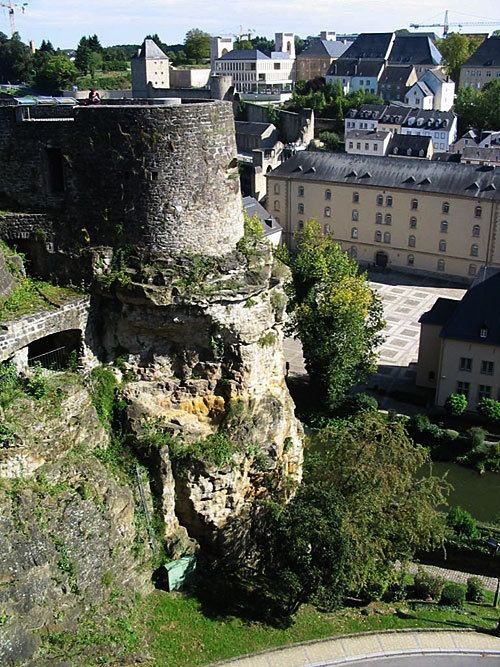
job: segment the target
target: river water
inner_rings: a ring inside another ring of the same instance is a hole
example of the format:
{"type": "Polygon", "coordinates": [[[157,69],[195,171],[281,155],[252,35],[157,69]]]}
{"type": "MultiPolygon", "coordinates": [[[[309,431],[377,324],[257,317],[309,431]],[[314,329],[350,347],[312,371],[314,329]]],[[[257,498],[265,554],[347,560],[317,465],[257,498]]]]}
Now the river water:
{"type": "Polygon", "coordinates": [[[471,469],[457,464],[446,462],[436,462],[431,465],[433,474],[440,477],[447,473],[447,480],[453,485],[454,489],[450,494],[448,501],[449,506],[460,506],[468,511],[477,519],[481,521],[490,521],[500,514],[500,474],[488,472],[482,475],[471,469]]]}

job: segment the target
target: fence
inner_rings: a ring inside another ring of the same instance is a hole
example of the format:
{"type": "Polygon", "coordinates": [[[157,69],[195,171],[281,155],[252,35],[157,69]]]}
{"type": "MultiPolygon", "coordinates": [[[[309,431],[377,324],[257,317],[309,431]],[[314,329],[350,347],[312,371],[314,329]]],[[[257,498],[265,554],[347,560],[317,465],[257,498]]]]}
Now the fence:
{"type": "Polygon", "coordinates": [[[43,367],[47,369],[60,370],[66,366],[68,356],[66,352],[66,345],[33,357],[28,358],[28,366],[33,367],[38,363],[43,367]]]}

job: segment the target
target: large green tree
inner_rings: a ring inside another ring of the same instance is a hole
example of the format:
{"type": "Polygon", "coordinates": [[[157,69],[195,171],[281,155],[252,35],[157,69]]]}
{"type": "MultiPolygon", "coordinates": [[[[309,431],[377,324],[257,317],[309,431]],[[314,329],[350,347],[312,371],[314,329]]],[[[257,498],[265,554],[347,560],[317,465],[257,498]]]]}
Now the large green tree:
{"type": "Polygon", "coordinates": [[[458,86],[460,74],[460,69],[463,64],[479,46],[483,39],[482,37],[467,36],[457,33],[451,33],[445,39],[438,41],[437,46],[442,55],[447,68],[447,72],[458,86]]]}
{"type": "Polygon", "coordinates": [[[186,34],[184,44],[184,51],[188,60],[192,61],[195,63],[202,63],[209,59],[210,55],[210,35],[207,33],[199,29],[191,29],[186,34]]]}
{"type": "Polygon", "coordinates": [[[380,297],[370,288],[366,274],[358,275],[358,264],[325,234],[315,221],[308,222],[303,231],[296,233],[297,254],[290,262],[292,277],[288,287],[290,300],[288,309],[290,315],[289,332],[300,338],[302,345],[306,366],[319,400],[325,407],[334,408],[341,403],[347,391],[376,368],[376,351],[383,339],[381,334],[384,324],[380,297]]]}
{"type": "Polygon", "coordinates": [[[48,57],[37,72],[35,80],[36,86],[42,90],[51,92],[66,89],[76,82],[77,75],[77,71],[73,63],[64,54],[49,56],[48,57]]]}
{"type": "Polygon", "coordinates": [[[27,79],[31,72],[31,67],[32,55],[28,46],[21,41],[17,33],[10,39],[4,40],[0,40],[0,81],[15,83],[23,81],[27,79]]]}
{"type": "Polygon", "coordinates": [[[500,130],[500,83],[497,79],[485,85],[481,91],[474,90],[472,87],[460,88],[455,103],[455,110],[458,116],[459,122],[459,133],[461,134],[471,127],[479,129],[495,130],[500,130]]]}

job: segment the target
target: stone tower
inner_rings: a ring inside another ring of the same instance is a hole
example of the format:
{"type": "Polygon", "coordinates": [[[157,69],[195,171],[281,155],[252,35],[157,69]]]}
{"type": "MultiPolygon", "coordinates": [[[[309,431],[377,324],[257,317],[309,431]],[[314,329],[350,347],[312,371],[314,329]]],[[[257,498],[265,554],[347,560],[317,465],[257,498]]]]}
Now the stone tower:
{"type": "Polygon", "coordinates": [[[234,42],[233,37],[212,37],[210,40],[210,59],[211,69],[214,70],[215,60],[221,57],[227,53],[233,50],[233,44],[234,42]]]}
{"type": "Polygon", "coordinates": [[[295,37],[294,33],[275,33],[275,52],[288,53],[293,60],[296,56],[295,51],[295,37]]]}
{"type": "Polygon", "coordinates": [[[170,63],[169,59],[152,39],[146,39],[138,50],[135,56],[131,59],[131,65],[132,87],[133,97],[140,98],[147,97],[148,82],[152,84],[154,88],[166,89],[170,87],[169,78],[169,69],[170,63]]]}

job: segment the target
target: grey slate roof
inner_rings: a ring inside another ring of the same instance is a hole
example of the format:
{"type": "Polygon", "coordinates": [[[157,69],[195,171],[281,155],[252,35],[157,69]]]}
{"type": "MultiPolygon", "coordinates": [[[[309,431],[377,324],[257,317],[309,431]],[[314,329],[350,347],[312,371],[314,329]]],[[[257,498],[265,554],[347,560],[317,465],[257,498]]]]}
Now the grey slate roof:
{"type": "Polygon", "coordinates": [[[437,193],[445,195],[461,195],[499,201],[500,197],[500,168],[484,166],[438,162],[426,160],[416,160],[409,158],[391,159],[386,157],[305,151],[301,151],[272,171],[268,176],[304,181],[312,181],[369,186],[379,188],[395,188],[418,193],[437,193]]]}
{"type": "Polygon", "coordinates": [[[348,59],[368,58],[373,59],[385,59],[390,45],[395,33],[389,33],[363,33],[359,35],[351,46],[347,50],[342,57],[348,59]]]}
{"type": "Polygon", "coordinates": [[[445,325],[454,313],[460,302],[458,299],[454,299],[439,297],[430,310],[422,314],[418,323],[434,325],[445,325]]]}
{"type": "Polygon", "coordinates": [[[449,111],[423,110],[410,108],[410,112],[405,119],[403,125],[410,128],[420,127],[424,129],[449,129],[453,123],[455,116],[453,112],[449,111]],[[417,120],[422,119],[423,123],[419,126],[417,120]],[[414,118],[413,122],[410,121],[414,118]]]}
{"type": "Polygon", "coordinates": [[[378,119],[387,107],[387,105],[373,104],[362,104],[359,108],[350,110],[347,115],[348,118],[363,118],[378,119]]]}
{"type": "Polygon", "coordinates": [[[463,69],[469,66],[477,66],[482,67],[493,66],[500,67],[500,36],[494,36],[485,40],[462,66],[463,69]]]}
{"type": "Polygon", "coordinates": [[[333,76],[345,76],[368,77],[373,77],[378,76],[381,70],[384,66],[384,60],[349,60],[343,57],[335,61],[331,64],[327,74],[333,76]]]}
{"type": "Polygon", "coordinates": [[[145,39],[140,49],[139,55],[133,56],[137,58],[158,60],[161,59],[168,59],[168,57],[152,39],[145,39]]]}
{"type": "Polygon", "coordinates": [[[429,87],[424,81],[418,81],[412,86],[411,91],[414,87],[418,87],[423,95],[432,97],[434,94],[432,90],[429,87]]]}
{"type": "Polygon", "coordinates": [[[270,215],[268,211],[253,197],[248,196],[243,198],[243,204],[249,217],[252,218],[256,213],[259,218],[264,235],[265,236],[281,231],[282,227],[277,222],[274,217],[270,215]]]}
{"type": "Polygon", "coordinates": [[[466,293],[440,333],[440,337],[491,345],[500,345],[500,312],[498,296],[500,292],[500,272],[496,269],[492,270],[482,269],[471,287],[466,293]],[[480,337],[480,329],[487,329],[487,338],[480,337]]]}
{"type": "Polygon", "coordinates": [[[269,127],[275,129],[275,126],[270,123],[249,121],[235,121],[236,134],[252,135],[261,136],[269,127]]]}
{"type": "Polygon", "coordinates": [[[266,55],[260,51],[255,49],[251,50],[235,50],[230,51],[219,58],[218,60],[259,60],[270,60],[269,56],[266,55]]]}
{"type": "Polygon", "coordinates": [[[413,65],[401,66],[394,66],[390,65],[386,67],[379,80],[380,85],[388,85],[401,84],[405,85],[412,72],[414,68],[413,65]]]}
{"type": "Polygon", "coordinates": [[[339,41],[324,40],[320,39],[316,39],[311,41],[308,47],[299,54],[299,57],[325,57],[338,58],[348,49],[352,42],[345,44],[339,41]]]}
{"type": "Polygon", "coordinates": [[[419,157],[419,153],[422,149],[426,157],[431,143],[432,143],[431,137],[428,137],[416,135],[402,134],[398,133],[393,135],[393,136],[389,143],[388,149],[388,153],[394,153],[394,148],[398,148],[397,155],[406,155],[408,150],[411,149],[413,157],[419,157]]]}
{"type": "Polygon", "coordinates": [[[352,139],[357,138],[362,139],[383,140],[387,138],[387,136],[391,134],[389,131],[375,130],[352,130],[346,133],[346,139],[352,139]]]}
{"type": "Polygon", "coordinates": [[[432,41],[428,36],[416,34],[408,35],[397,35],[395,39],[388,59],[390,63],[410,63],[418,65],[437,65],[441,64],[442,58],[440,53],[432,41]]]}

